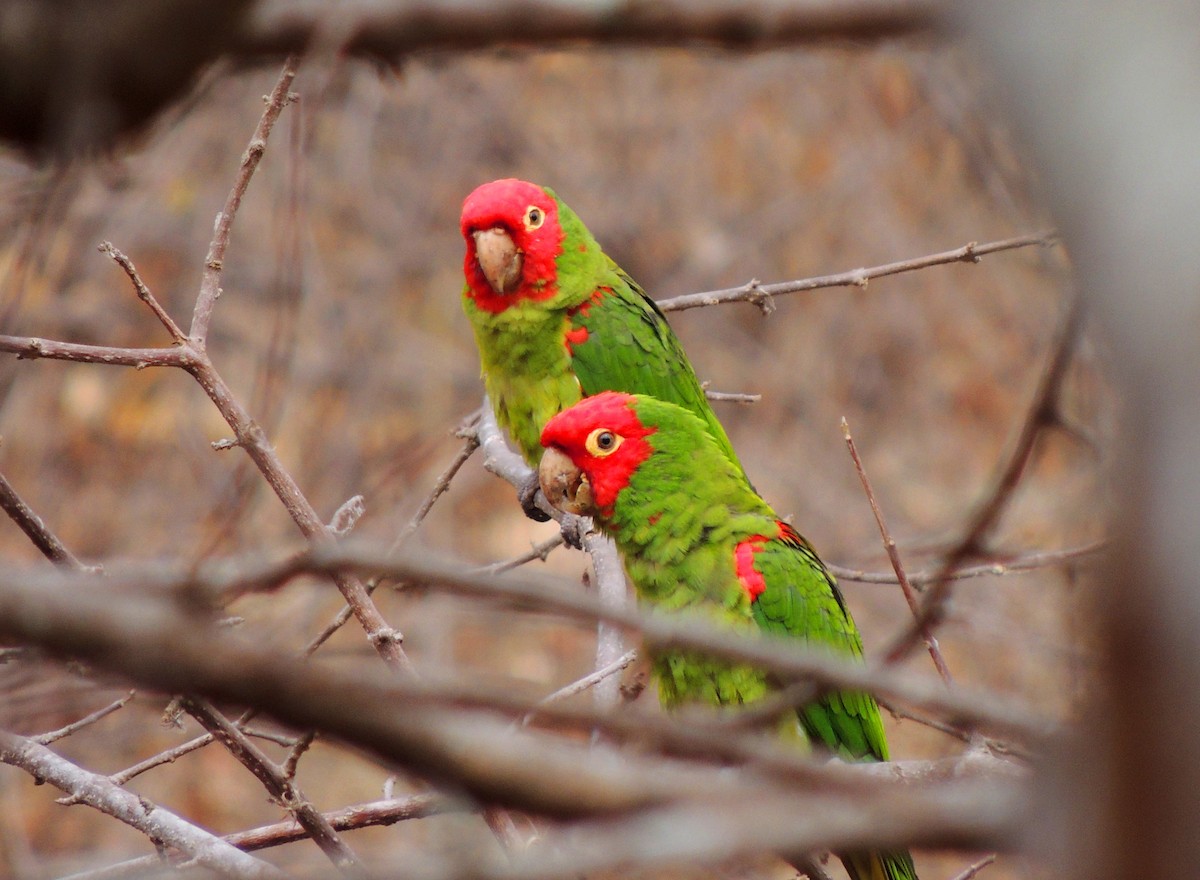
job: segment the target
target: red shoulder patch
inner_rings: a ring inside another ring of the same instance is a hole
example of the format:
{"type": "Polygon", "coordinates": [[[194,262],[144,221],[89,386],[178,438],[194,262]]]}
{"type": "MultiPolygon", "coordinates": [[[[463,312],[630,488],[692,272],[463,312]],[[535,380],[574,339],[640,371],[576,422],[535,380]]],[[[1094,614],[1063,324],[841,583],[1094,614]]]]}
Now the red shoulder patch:
{"type": "Polygon", "coordinates": [[[742,541],[735,547],[735,568],[738,579],[752,603],[766,590],[765,580],[760,572],[754,567],[754,556],[763,550],[769,538],[761,535],[756,535],[742,541]]]}
{"type": "Polygon", "coordinates": [[[565,344],[568,352],[573,354],[574,346],[579,345],[587,341],[589,337],[589,333],[586,327],[579,327],[566,332],[565,337],[565,344]]]}

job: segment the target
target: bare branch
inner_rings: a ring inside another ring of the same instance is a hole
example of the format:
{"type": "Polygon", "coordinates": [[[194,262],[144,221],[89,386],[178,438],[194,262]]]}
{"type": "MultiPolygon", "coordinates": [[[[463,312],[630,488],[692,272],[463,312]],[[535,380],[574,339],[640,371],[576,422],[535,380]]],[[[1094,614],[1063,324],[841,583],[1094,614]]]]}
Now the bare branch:
{"type": "Polygon", "coordinates": [[[50,340],[34,337],[20,337],[0,335],[0,352],[14,353],[21,359],[32,360],[42,358],[80,362],[133,367],[140,370],[149,367],[173,367],[188,368],[191,364],[191,351],[186,348],[130,348],[92,345],[50,340]]]}
{"type": "Polygon", "coordinates": [[[32,741],[42,745],[47,745],[53,742],[66,737],[96,722],[122,708],[134,698],[136,691],[130,690],[125,696],[102,708],[80,719],[57,730],[31,737],[32,741]]]}
{"type": "Polygon", "coordinates": [[[0,473],[0,506],[27,536],[39,551],[51,561],[78,571],[97,571],[94,567],[84,565],[70,551],[57,536],[21,497],[5,477],[0,473]]]}
{"type": "Polygon", "coordinates": [[[933,266],[964,262],[975,263],[984,255],[1033,245],[1048,246],[1057,242],[1056,232],[1044,232],[982,244],[970,243],[959,248],[922,257],[834,274],[799,280],[764,285],[755,280],[739,287],[678,296],[659,301],[658,306],[664,311],[675,311],[734,302],[750,302],[767,313],[772,309],[771,300],[774,296],[834,287],[864,287],[875,278],[923,269],[933,266]]]}
{"type": "Polygon", "coordinates": [[[886,649],[884,655],[890,663],[903,659],[921,639],[924,630],[937,626],[945,616],[945,609],[952,587],[949,575],[966,560],[983,551],[986,537],[1008,504],[1032,455],[1036,441],[1043,429],[1060,423],[1059,402],[1062,386],[1082,328],[1082,300],[1077,296],[1069,304],[1056,337],[1048,363],[1013,450],[989,494],[974,512],[962,538],[947,556],[923,601],[915,622],[886,649]]]}
{"type": "MultiPolygon", "coordinates": [[[[419,794],[349,806],[322,814],[331,826],[340,832],[356,830],[362,828],[395,824],[399,822],[465,809],[466,805],[436,794],[419,794]]],[[[222,839],[241,850],[249,852],[299,841],[307,837],[307,833],[294,818],[276,823],[226,835],[222,839]]],[[[129,880],[136,877],[161,874],[164,861],[157,855],[131,860],[93,871],[72,875],[71,880],[129,880]]]]}
{"type": "Polygon", "coordinates": [[[985,868],[995,862],[998,856],[995,852],[969,866],[963,871],[956,875],[950,880],[972,880],[985,868]]]}
{"type": "MultiPolygon", "coordinates": [[[[193,597],[219,595],[229,584],[229,566],[216,566],[222,574],[210,580],[204,565],[166,574],[158,567],[156,576],[142,582],[152,593],[138,588],[139,575],[120,573],[121,590],[58,572],[34,573],[0,572],[0,635],[105,664],[173,693],[203,690],[202,681],[218,682],[210,696],[267,709],[281,702],[290,705],[282,693],[266,693],[270,675],[284,676],[279,688],[296,688],[295,680],[274,667],[284,668],[283,660],[272,656],[261,674],[248,671],[265,660],[231,632],[179,619],[177,605],[162,599],[178,589],[193,597]],[[191,650],[204,656],[185,662],[191,650]],[[205,649],[198,642],[206,639],[213,643],[205,649]]],[[[963,693],[895,669],[865,667],[819,653],[789,640],[727,630],[685,615],[668,618],[630,608],[616,609],[564,587],[563,579],[525,573],[522,578],[484,576],[438,560],[426,552],[398,557],[339,546],[315,547],[274,564],[275,576],[269,578],[261,568],[252,575],[255,582],[279,582],[296,573],[327,573],[349,569],[378,571],[389,577],[590,621],[603,619],[630,630],[640,630],[649,647],[693,649],[774,671],[785,680],[809,679],[833,690],[864,690],[1024,741],[1036,740],[1050,731],[1045,722],[1000,696],[963,693]]],[[[322,725],[279,716],[300,729],[322,725]]],[[[337,719],[333,731],[366,722],[337,719]]],[[[365,700],[393,701],[398,697],[374,693],[365,700]]],[[[415,679],[405,692],[413,700],[419,689],[415,679]]],[[[528,704],[513,705],[513,711],[528,712],[528,704]]]]}
{"type": "MultiPolygon", "coordinates": [[[[915,592],[908,580],[895,542],[890,533],[851,434],[847,420],[843,416],[841,425],[845,441],[866,495],[898,583],[913,616],[919,616],[919,607],[915,592]]],[[[921,633],[934,665],[942,679],[948,685],[952,684],[952,678],[931,627],[925,627],[921,633]]]]}
{"type": "Polygon", "coordinates": [[[123,269],[133,285],[138,296],[150,309],[167,330],[175,342],[182,343],[186,338],[183,332],[156,299],[148,287],[143,281],[137,271],[131,259],[108,241],[104,241],[98,246],[98,250],[110,257],[123,269]]]}
{"type": "MultiPolygon", "coordinates": [[[[937,5],[919,0],[862,0],[853,4],[821,3],[785,4],[682,0],[662,0],[650,5],[622,0],[602,0],[585,4],[546,0],[507,0],[451,4],[379,4],[359,0],[340,4],[338,20],[354,22],[353,28],[342,24],[339,43],[347,52],[394,58],[425,49],[478,49],[504,45],[545,46],[583,41],[602,41],[606,44],[671,45],[700,43],[742,49],[824,42],[831,39],[876,40],[932,31],[937,5]]],[[[328,29],[326,10],[319,2],[261,3],[243,39],[243,50],[255,53],[305,50],[328,29]]]]}
{"type": "Polygon", "coordinates": [[[200,350],[205,350],[208,330],[216,300],[221,292],[220,286],[224,259],[232,226],[242,199],[265,150],[266,142],[277,119],[290,99],[289,90],[296,74],[297,58],[290,55],[286,60],[276,85],[267,100],[267,105],[256,129],[242,157],[240,168],[221,212],[217,215],[213,235],[205,260],[199,295],[195,304],[189,337],[200,350]]]}
{"type": "MultiPolygon", "coordinates": [[[[986,576],[1000,576],[1025,573],[1041,568],[1066,565],[1080,559],[1095,555],[1107,549],[1110,543],[1106,538],[1080,547],[1015,555],[1000,561],[960,568],[949,575],[949,580],[960,580],[986,576]]],[[[898,584],[895,572],[869,572],[859,569],[853,569],[826,563],[826,567],[840,580],[876,584],[898,584]]],[[[940,570],[931,569],[909,574],[908,579],[912,586],[919,589],[939,579],[940,570]]]]}
{"type": "Polygon", "coordinates": [[[526,552],[510,559],[490,564],[477,569],[480,573],[497,574],[517,568],[536,559],[543,561],[547,559],[551,551],[565,544],[561,532],[552,536],[546,541],[535,544],[526,552]]]}
{"type": "MultiPolygon", "coordinates": [[[[583,535],[583,549],[591,557],[601,604],[608,609],[619,613],[631,607],[624,571],[616,547],[610,539],[592,531],[588,520],[579,520],[590,527],[577,530],[583,535]]],[[[485,395],[479,420],[476,426],[476,436],[485,455],[484,468],[518,487],[531,478],[532,472],[521,457],[507,447],[495,418],[490,402],[485,395]]],[[[607,668],[618,660],[627,650],[620,632],[602,617],[598,625],[595,667],[597,671],[607,668]]],[[[599,706],[611,708],[619,702],[619,681],[605,677],[594,692],[599,706]]],[[[551,507],[539,490],[537,505],[561,523],[568,516],[551,507]]]]}
{"type": "Polygon", "coordinates": [[[705,394],[708,400],[716,402],[731,402],[743,404],[751,404],[761,402],[762,395],[758,393],[726,392],[715,391],[705,388],[705,394]]]}
{"type": "Polygon", "coordinates": [[[0,731],[0,761],[19,768],[140,831],[151,839],[186,853],[199,864],[223,875],[251,880],[282,880],[286,875],[274,867],[247,854],[165,809],[118,787],[105,778],[81,769],[32,740],[6,731],[0,731]]]}
{"type": "MultiPolygon", "coordinates": [[[[620,672],[637,660],[638,652],[634,649],[627,652],[610,665],[595,671],[555,691],[544,698],[538,703],[539,707],[568,698],[582,692],[603,680],[620,672]]],[[[534,717],[535,713],[530,713],[522,718],[522,724],[526,724],[534,717]]]]}
{"type": "Polygon", "coordinates": [[[392,550],[398,550],[416,530],[427,516],[436,502],[449,488],[451,482],[461,468],[479,447],[478,437],[473,434],[467,434],[462,448],[436,481],[434,485],[410,521],[401,531],[392,545],[392,550]]]}
{"type": "Polygon", "coordinates": [[[336,867],[345,874],[353,876],[361,873],[361,865],[353,852],[341,839],[326,819],[291,781],[287,774],[272,761],[240,730],[205,700],[187,696],[181,700],[182,708],[190,714],[260,781],[275,801],[293,813],[297,821],[336,867]]]}

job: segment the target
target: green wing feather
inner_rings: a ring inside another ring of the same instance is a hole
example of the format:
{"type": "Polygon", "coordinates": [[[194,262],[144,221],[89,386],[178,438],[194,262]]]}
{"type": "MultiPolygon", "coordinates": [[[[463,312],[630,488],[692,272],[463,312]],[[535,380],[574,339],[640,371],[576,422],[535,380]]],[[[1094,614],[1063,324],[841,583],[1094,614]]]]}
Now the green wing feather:
{"type": "MultiPolygon", "coordinates": [[[[862,643],[836,582],[808,543],[788,527],[784,527],[782,535],[768,542],[754,557],[755,568],[762,574],[766,587],[751,607],[755,618],[762,630],[805,640],[814,646],[827,648],[838,654],[862,657],[862,643]]],[[[849,759],[888,760],[888,751],[882,721],[874,698],[862,692],[834,692],[801,709],[798,713],[803,727],[812,740],[849,759]]]]}
{"type": "Polygon", "coordinates": [[[685,408],[701,418],[725,455],[741,466],[726,433],[710,406],[704,391],[679,341],[661,310],[642,288],[610,259],[606,258],[607,270],[597,281],[596,289],[601,292],[570,315],[571,330],[587,329],[587,340],[572,346],[572,368],[586,397],[607,389],[647,395],[685,408]]]}
{"type": "MultiPolygon", "coordinates": [[[[784,524],[781,536],[768,542],[754,557],[755,568],[762,574],[766,587],[751,607],[756,622],[766,631],[807,640],[810,645],[827,647],[840,654],[862,657],[861,639],[834,579],[808,542],[784,524]]],[[[799,721],[811,740],[850,760],[888,760],[888,748],[877,703],[871,695],[861,692],[834,692],[798,710],[799,721]]],[[[904,850],[886,852],[862,851],[841,854],[843,863],[853,880],[916,880],[917,876],[911,856],[904,850]]]]}
{"type": "MultiPolygon", "coordinates": [[[[756,628],[856,659],[862,656],[862,642],[836,583],[811,546],[789,526],[780,522],[771,507],[754,491],[698,414],[653,398],[638,398],[635,407],[640,424],[656,429],[646,437],[652,455],[631,473],[610,511],[597,521],[615,540],[641,600],[664,610],[698,614],[734,629],[756,628]]],[[[669,707],[692,701],[729,707],[761,700],[779,688],[778,678],[763,670],[687,650],[670,649],[650,652],[663,703],[669,707]]],[[[888,749],[877,703],[863,692],[833,692],[796,711],[796,718],[810,741],[850,760],[888,760],[888,749]]],[[[905,851],[840,853],[852,880],[916,880],[912,859],[905,851]]],[[[800,737],[796,724],[781,725],[781,735],[800,737]]]]}

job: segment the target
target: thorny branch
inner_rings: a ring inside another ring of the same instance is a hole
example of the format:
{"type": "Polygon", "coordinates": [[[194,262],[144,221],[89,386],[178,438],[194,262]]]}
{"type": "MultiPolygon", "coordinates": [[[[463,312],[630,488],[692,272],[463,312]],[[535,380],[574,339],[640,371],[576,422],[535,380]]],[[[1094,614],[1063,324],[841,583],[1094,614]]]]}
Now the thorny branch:
{"type": "Polygon", "coordinates": [[[771,284],[762,284],[755,279],[739,287],[678,296],[659,301],[658,305],[664,311],[675,311],[734,302],[750,302],[766,314],[774,310],[773,297],[781,295],[834,287],[866,287],[869,281],[881,277],[937,266],[962,262],[975,263],[983,256],[998,252],[1036,245],[1048,246],[1058,241],[1054,232],[1043,232],[983,244],[969,243],[959,248],[922,257],[834,274],[771,284]]]}
{"type": "MultiPolygon", "coordinates": [[[[959,580],[989,576],[1000,576],[1025,573],[1042,568],[1070,565],[1080,560],[1095,556],[1109,547],[1108,540],[1100,540],[1082,546],[1063,550],[1036,552],[1014,555],[995,562],[960,568],[949,575],[949,580],[959,580]]],[[[828,564],[827,568],[841,581],[877,584],[897,584],[898,580],[894,572],[871,572],[828,564]]],[[[919,590],[937,581],[941,575],[940,570],[931,569],[908,574],[908,582],[919,590]]]]}

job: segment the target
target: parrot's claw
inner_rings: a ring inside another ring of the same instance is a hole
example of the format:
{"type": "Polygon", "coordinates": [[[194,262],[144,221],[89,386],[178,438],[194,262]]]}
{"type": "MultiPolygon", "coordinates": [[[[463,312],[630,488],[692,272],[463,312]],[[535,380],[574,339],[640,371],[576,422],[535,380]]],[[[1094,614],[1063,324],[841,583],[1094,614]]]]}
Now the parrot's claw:
{"type": "Polygon", "coordinates": [[[583,539],[588,530],[589,524],[585,518],[571,514],[564,514],[560,522],[561,535],[565,544],[569,547],[579,550],[583,550],[583,539]]]}
{"type": "Polygon", "coordinates": [[[548,522],[551,517],[537,505],[538,492],[540,491],[540,484],[538,474],[534,471],[517,489],[518,499],[527,517],[537,522],[548,522]]]}

